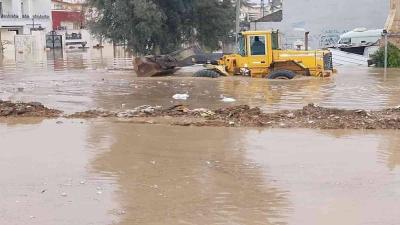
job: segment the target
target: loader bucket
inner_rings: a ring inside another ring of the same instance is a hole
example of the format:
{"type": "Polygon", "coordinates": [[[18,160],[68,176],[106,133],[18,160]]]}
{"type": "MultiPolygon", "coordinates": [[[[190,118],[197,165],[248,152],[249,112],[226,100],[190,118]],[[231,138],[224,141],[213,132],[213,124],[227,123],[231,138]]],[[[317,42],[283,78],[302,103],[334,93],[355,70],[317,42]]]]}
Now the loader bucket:
{"type": "Polygon", "coordinates": [[[177,65],[178,64],[176,59],[170,56],[166,55],[163,55],[159,56],[154,56],[136,57],[134,60],[134,70],[136,73],[138,77],[150,77],[167,75],[172,74],[178,70],[177,65]]]}

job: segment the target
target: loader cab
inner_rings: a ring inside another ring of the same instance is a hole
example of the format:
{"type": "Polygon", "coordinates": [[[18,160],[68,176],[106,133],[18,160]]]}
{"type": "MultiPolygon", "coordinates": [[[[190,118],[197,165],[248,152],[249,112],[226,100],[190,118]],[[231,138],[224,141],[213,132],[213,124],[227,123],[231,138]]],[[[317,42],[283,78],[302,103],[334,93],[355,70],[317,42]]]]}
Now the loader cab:
{"type": "Polygon", "coordinates": [[[268,74],[268,68],[272,61],[272,50],[278,45],[277,40],[277,32],[269,31],[245,31],[240,34],[238,40],[238,53],[241,57],[240,67],[246,67],[250,69],[252,75],[263,74],[268,74]],[[272,37],[276,36],[276,38],[272,37]]]}

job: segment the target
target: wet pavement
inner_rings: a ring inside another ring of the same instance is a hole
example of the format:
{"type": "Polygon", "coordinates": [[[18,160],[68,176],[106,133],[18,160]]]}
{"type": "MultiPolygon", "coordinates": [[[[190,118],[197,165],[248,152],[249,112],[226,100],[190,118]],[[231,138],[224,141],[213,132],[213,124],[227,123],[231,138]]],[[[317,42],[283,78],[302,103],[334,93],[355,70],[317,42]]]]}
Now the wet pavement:
{"type": "MultiPolygon", "coordinates": [[[[260,224],[295,225],[300,224],[399,225],[398,206],[400,199],[400,132],[396,130],[378,131],[235,128],[213,127],[182,127],[162,125],[138,124],[107,119],[64,119],[0,118],[0,224],[80,225],[115,224],[260,224]]],[[[197,79],[183,76],[152,79],[135,77],[130,69],[132,61],[122,53],[105,51],[76,51],[67,53],[53,52],[31,56],[15,55],[0,59],[0,100],[41,102],[46,106],[68,112],[99,108],[110,110],[128,109],[141,105],[157,105],[168,106],[183,102],[190,107],[216,108],[242,104],[261,107],[265,111],[300,108],[311,102],[324,106],[351,109],[382,109],[400,105],[400,70],[390,70],[386,78],[381,70],[372,68],[339,68],[338,76],[328,79],[304,79],[289,81],[271,81],[241,77],[214,79],[197,79]],[[173,100],[172,95],[188,93],[190,97],[185,101],[173,100]],[[222,102],[223,97],[235,98],[236,102],[222,102]]]]}
{"type": "Polygon", "coordinates": [[[20,118],[3,120],[0,126],[1,160],[0,224],[204,224],[349,224],[399,224],[398,205],[400,198],[400,133],[396,131],[375,131],[371,132],[355,131],[280,130],[179,127],[155,125],[141,125],[100,120],[53,120],[35,121],[20,118]]]}

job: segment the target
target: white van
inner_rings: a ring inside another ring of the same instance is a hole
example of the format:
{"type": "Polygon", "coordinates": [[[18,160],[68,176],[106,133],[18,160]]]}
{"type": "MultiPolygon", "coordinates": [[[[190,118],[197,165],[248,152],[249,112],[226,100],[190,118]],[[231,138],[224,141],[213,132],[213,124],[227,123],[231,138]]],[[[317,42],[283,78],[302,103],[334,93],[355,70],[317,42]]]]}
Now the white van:
{"type": "Polygon", "coordinates": [[[369,30],[365,28],[356,28],[354,30],[341,35],[337,45],[341,46],[346,45],[350,46],[369,45],[377,43],[381,38],[382,37],[383,29],[369,30]]]}

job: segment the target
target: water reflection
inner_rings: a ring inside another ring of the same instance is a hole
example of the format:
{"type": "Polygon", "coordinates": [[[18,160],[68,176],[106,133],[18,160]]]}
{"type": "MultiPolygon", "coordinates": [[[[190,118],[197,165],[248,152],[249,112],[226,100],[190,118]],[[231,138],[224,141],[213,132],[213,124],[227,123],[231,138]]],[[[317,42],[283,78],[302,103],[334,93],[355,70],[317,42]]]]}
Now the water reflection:
{"type": "Polygon", "coordinates": [[[386,134],[382,135],[382,138],[380,146],[381,151],[380,152],[380,161],[386,163],[387,167],[392,171],[399,169],[400,165],[400,132],[396,131],[391,131],[389,132],[383,132],[386,134]]]}
{"type": "Polygon", "coordinates": [[[344,130],[326,131],[306,130],[203,128],[138,125],[125,122],[102,120],[49,120],[39,121],[26,119],[0,119],[0,138],[1,152],[0,157],[2,174],[0,200],[1,224],[148,224],[312,224],[400,224],[397,207],[400,197],[398,192],[400,183],[399,156],[399,135],[397,131],[354,131],[344,130]]]}
{"type": "MultiPolygon", "coordinates": [[[[270,176],[266,179],[276,179],[278,184],[289,191],[288,199],[292,203],[293,211],[288,217],[288,224],[349,224],[395,224],[400,223],[397,211],[397,206],[400,196],[398,191],[400,178],[400,171],[391,169],[393,148],[382,143],[390,143],[398,146],[397,138],[393,140],[393,136],[389,133],[383,132],[335,131],[331,134],[308,130],[274,130],[261,132],[249,131],[245,137],[249,158],[261,164],[263,168],[268,167],[270,176]],[[384,157],[385,161],[382,163],[380,156],[384,152],[389,153],[390,157],[384,157]]],[[[392,134],[399,136],[398,131],[392,134]]]]}
{"type": "Polygon", "coordinates": [[[285,217],[290,209],[286,191],[264,177],[268,172],[263,170],[256,164],[246,158],[246,147],[242,145],[240,137],[244,131],[222,129],[192,128],[178,128],[172,127],[123,124],[118,123],[110,126],[110,132],[113,136],[114,142],[109,151],[100,156],[92,163],[95,170],[117,174],[120,187],[118,195],[126,212],[120,224],[285,224],[285,217]]]}
{"type": "Polygon", "coordinates": [[[112,224],[118,222],[118,215],[110,215],[109,212],[118,208],[118,203],[112,200],[114,188],[113,179],[103,180],[100,173],[88,173],[87,168],[88,163],[94,155],[102,151],[101,141],[97,138],[96,148],[92,148],[87,141],[87,132],[90,125],[78,120],[66,120],[57,122],[56,120],[41,121],[26,119],[9,119],[0,121],[0,169],[1,173],[0,186],[0,224],[34,224],[49,225],[58,224],[62,225],[79,224],[112,224]]]}

